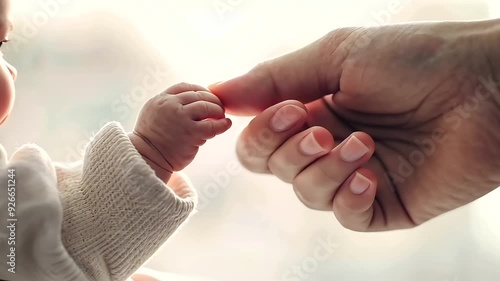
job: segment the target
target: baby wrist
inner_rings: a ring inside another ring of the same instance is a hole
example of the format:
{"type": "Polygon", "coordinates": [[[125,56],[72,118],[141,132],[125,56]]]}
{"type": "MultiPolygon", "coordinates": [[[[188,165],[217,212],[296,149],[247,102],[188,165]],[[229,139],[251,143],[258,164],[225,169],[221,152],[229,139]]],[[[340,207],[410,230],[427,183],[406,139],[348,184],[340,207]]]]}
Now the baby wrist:
{"type": "Polygon", "coordinates": [[[159,164],[166,162],[160,154],[138,134],[134,132],[130,132],[128,135],[132,143],[145,161],[155,172],[156,176],[165,183],[167,183],[171,176],[173,171],[168,162],[163,165],[159,164]]]}

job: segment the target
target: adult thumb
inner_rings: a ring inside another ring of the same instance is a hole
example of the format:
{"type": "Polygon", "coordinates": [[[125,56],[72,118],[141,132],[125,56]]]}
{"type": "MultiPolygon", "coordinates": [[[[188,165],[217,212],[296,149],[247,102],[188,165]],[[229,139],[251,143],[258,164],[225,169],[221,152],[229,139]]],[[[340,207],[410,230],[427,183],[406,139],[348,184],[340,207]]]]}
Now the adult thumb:
{"type": "Polygon", "coordinates": [[[229,114],[238,115],[255,115],[275,104],[285,100],[296,100],[306,103],[317,99],[321,97],[338,91],[342,63],[346,56],[342,43],[350,33],[348,29],[341,29],[332,32],[320,39],[296,51],[266,62],[259,64],[247,73],[239,77],[220,83],[209,86],[210,90],[220,98],[229,114]]]}

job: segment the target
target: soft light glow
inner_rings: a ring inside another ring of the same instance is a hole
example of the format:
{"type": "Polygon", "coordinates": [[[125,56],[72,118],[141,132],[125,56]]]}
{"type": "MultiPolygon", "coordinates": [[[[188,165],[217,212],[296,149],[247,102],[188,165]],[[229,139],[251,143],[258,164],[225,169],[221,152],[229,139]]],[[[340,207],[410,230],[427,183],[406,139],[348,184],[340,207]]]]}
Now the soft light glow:
{"type": "MultiPolygon", "coordinates": [[[[151,62],[167,66],[170,73],[165,84],[184,81],[205,86],[244,73],[258,63],[305,46],[335,28],[384,21],[388,22],[411,20],[414,12],[424,0],[401,0],[405,5],[401,12],[389,18],[380,18],[392,0],[147,0],[68,0],[53,16],[59,24],[66,26],[78,25],[85,33],[67,31],[52,35],[46,30],[61,30],[54,28],[40,27],[38,34],[27,42],[23,53],[5,53],[19,65],[18,101],[10,122],[3,129],[10,133],[2,135],[0,141],[8,151],[25,142],[36,142],[47,150],[78,158],[77,152],[96,129],[96,115],[119,118],[112,110],[113,101],[122,105],[138,82],[151,62]],[[94,22],[97,12],[103,11],[119,16],[138,30],[139,37],[132,42],[122,39],[123,29],[115,41],[100,37],[93,38],[91,34],[100,32],[93,24],[108,25],[107,37],[119,29],[110,22],[94,22]],[[152,60],[143,62],[141,50],[158,51],[152,60]],[[118,52],[132,44],[134,53],[118,52]]],[[[204,276],[218,280],[279,280],[289,270],[310,260],[318,243],[328,232],[338,246],[306,280],[456,280],[455,276],[442,274],[464,270],[481,280],[484,272],[473,267],[462,269],[461,265],[473,264],[485,249],[494,254],[499,252],[500,223],[497,217],[500,212],[498,192],[458,212],[452,213],[416,230],[374,234],[353,233],[342,228],[331,212],[317,212],[306,209],[297,199],[290,185],[270,176],[252,174],[241,168],[237,175],[225,177],[227,163],[238,163],[234,148],[239,134],[252,118],[236,118],[230,131],[203,146],[194,162],[186,170],[201,195],[206,196],[206,186],[215,185],[220,188],[207,205],[147,263],[149,267],[176,273],[204,276]],[[459,253],[464,245],[478,245],[469,253],[459,253]],[[457,267],[444,268],[435,265],[442,260],[457,267]],[[414,275],[422,269],[438,275],[414,275]]],[[[58,0],[13,0],[16,5],[16,32],[22,35],[26,20],[32,19],[34,13],[44,11],[39,3],[58,0]]],[[[140,108],[137,101],[120,121],[129,129],[140,108]]],[[[477,0],[425,0],[446,8],[456,3],[481,3],[477,0]]],[[[500,1],[490,0],[491,16],[500,16],[500,1]]],[[[463,12],[473,17],[483,17],[472,10],[463,12]]]]}

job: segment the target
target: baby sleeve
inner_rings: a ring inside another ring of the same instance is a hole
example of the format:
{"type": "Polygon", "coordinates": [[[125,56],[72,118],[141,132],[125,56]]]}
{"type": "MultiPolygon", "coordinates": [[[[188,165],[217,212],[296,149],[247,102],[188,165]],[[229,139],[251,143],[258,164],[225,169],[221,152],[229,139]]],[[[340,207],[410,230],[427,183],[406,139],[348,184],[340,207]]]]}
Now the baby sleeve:
{"type": "Polygon", "coordinates": [[[154,172],[146,163],[130,141],[126,133],[118,123],[112,122],[103,127],[92,139],[87,147],[83,162],[71,165],[55,163],[58,185],[63,211],[62,237],[64,246],[74,260],[90,280],[103,281],[124,281],[153,255],[192,213],[196,204],[197,197],[189,182],[180,180],[180,174],[174,174],[171,180],[185,185],[176,184],[176,189],[170,188],[157,178],[154,172]]]}

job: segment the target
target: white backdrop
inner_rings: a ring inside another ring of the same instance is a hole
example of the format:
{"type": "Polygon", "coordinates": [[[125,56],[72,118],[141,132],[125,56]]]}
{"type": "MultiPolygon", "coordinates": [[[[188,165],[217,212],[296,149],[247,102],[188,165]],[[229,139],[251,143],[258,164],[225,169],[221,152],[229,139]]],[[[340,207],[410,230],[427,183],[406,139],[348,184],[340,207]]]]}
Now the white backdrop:
{"type": "MultiPolygon", "coordinates": [[[[470,20],[500,16],[499,1],[471,1],[406,0],[396,1],[402,9],[396,14],[388,14],[389,0],[359,0],[349,1],[327,0],[219,0],[189,0],[185,1],[161,0],[39,0],[16,0],[15,42],[6,49],[5,56],[19,68],[18,98],[15,110],[6,126],[0,129],[0,141],[10,151],[24,142],[36,142],[45,148],[54,159],[64,161],[76,159],[87,138],[105,121],[118,120],[129,130],[141,105],[148,97],[140,91],[142,78],[152,71],[161,72],[157,87],[148,90],[152,96],[173,83],[184,81],[205,85],[232,77],[246,71],[258,62],[292,51],[318,38],[333,28],[350,25],[379,24],[415,20],[470,20]]],[[[417,229],[373,234],[354,233],[343,229],[331,214],[308,210],[299,203],[290,187],[269,176],[254,175],[240,168],[235,171],[227,166],[238,165],[233,149],[237,135],[249,118],[235,118],[233,130],[204,146],[195,161],[187,170],[198,190],[202,201],[198,213],[147,265],[152,268],[177,273],[209,277],[219,280],[336,280],[481,281],[500,280],[500,223],[498,219],[500,194],[498,190],[470,205],[434,220],[417,229]],[[318,246],[330,250],[327,260],[319,260],[313,253],[318,246]]]]}

